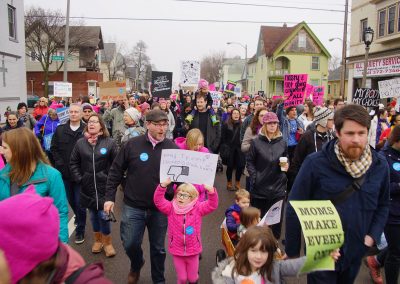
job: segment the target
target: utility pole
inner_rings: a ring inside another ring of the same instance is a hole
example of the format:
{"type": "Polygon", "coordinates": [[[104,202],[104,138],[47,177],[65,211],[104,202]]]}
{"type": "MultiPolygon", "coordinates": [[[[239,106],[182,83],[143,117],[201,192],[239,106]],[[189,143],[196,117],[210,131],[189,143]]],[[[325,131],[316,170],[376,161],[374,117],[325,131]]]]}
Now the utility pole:
{"type": "Polygon", "coordinates": [[[341,65],[342,65],[340,77],[340,95],[342,99],[344,99],[345,89],[346,63],[347,37],[347,33],[348,13],[348,0],[346,0],[345,7],[344,27],[343,33],[342,48],[342,61],[341,65]]]}
{"type": "Polygon", "coordinates": [[[63,81],[66,82],[67,82],[67,74],[68,70],[67,66],[68,58],[69,40],[69,23],[70,5],[70,0],[67,0],[67,11],[66,18],[65,35],[65,39],[64,58],[64,62],[63,81]]]}

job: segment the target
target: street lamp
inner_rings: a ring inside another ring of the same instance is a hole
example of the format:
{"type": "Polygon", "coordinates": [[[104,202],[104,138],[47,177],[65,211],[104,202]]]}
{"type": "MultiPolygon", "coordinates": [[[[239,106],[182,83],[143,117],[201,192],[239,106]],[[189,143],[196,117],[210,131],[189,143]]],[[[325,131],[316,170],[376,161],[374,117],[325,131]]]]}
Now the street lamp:
{"type": "Polygon", "coordinates": [[[374,32],[372,28],[369,27],[365,29],[363,33],[363,41],[365,44],[365,56],[364,69],[362,83],[362,88],[365,88],[366,86],[366,81],[368,62],[368,58],[370,46],[373,41],[374,32]]]}
{"type": "Polygon", "coordinates": [[[241,46],[243,49],[244,47],[245,53],[245,80],[246,84],[245,84],[246,86],[245,91],[247,91],[247,87],[248,83],[247,80],[248,76],[247,71],[247,44],[242,44],[238,42],[227,42],[227,45],[235,44],[241,46]]]}

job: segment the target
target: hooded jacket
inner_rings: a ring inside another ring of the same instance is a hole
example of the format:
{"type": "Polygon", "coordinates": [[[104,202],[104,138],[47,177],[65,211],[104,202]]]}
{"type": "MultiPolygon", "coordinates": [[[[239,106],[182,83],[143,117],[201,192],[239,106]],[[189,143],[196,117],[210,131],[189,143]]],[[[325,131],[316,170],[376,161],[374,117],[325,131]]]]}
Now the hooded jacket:
{"type": "Polygon", "coordinates": [[[39,106],[38,104],[37,108],[36,106],[33,112],[33,117],[38,121],[45,115],[49,112],[48,111],[49,107],[47,106],[39,106]]]}
{"type": "Polygon", "coordinates": [[[117,153],[117,146],[114,140],[108,137],[99,137],[95,146],[93,146],[83,137],[78,140],[72,152],[70,162],[70,171],[72,180],[81,185],[80,200],[81,207],[98,210],[102,210],[105,202],[106,184],[109,170],[117,153]]]}
{"type": "Polygon", "coordinates": [[[279,157],[287,157],[287,144],[282,136],[270,140],[262,134],[259,134],[257,138],[252,139],[250,149],[246,156],[247,164],[247,168],[253,185],[251,195],[253,197],[261,199],[275,199],[284,197],[286,194],[286,186],[287,180],[286,173],[282,172],[279,163],[279,157]]]}
{"type": "Polygon", "coordinates": [[[237,232],[237,230],[240,224],[240,217],[241,207],[237,204],[235,203],[227,209],[225,213],[226,219],[226,224],[228,231],[229,236],[231,239],[236,238],[237,232]]]}
{"type": "Polygon", "coordinates": [[[176,214],[173,207],[172,202],[165,199],[166,188],[164,188],[159,185],[154,194],[154,203],[159,210],[159,211],[168,216],[168,247],[169,251],[172,255],[183,256],[188,256],[200,254],[202,252],[201,231],[202,217],[217,209],[218,205],[218,195],[216,190],[214,188],[214,193],[209,193],[208,195],[209,199],[203,202],[197,201],[192,210],[185,214],[176,214]]]}
{"type": "Polygon", "coordinates": [[[221,131],[221,144],[224,144],[228,146],[230,150],[228,160],[227,158],[226,164],[228,167],[235,168],[243,168],[245,165],[245,156],[241,150],[240,135],[241,124],[240,122],[233,124],[227,123],[223,123],[221,131]]]}
{"type": "MultiPolygon", "coordinates": [[[[287,143],[290,135],[290,123],[284,110],[284,103],[282,103],[278,105],[277,110],[277,115],[279,119],[279,123],[280,129],[282,133],[283,138],[287,143]]],[[[304,126],[302,122],[297,118],[295,120],[297,125],[297,129],[301,129],[300,128],[304,130],[304,126]]]]}
{"type": "MultiPolygon", "coordinates": [[[[359,191],[355,192],[346,200],[336,205],[337,210],[341,220],[345,236],[344,244],[341,249],[341,257],[335,266],[340,270],[348,268],[355,263],[359,263],[367,249],[364,243],[364,236],[369,234],[378,244],[386,222],[389,210],[389,170],[386,160],[372,149],[372,163],[365,175],[365,180],[359,191]]],[[[289,257],[294,257],[299,254],[301,247],[301,230],[299,221],[293,208],[290,204],[290,200],[330,200],[336,197],[353,183],[353,178],[348,174],[334,152],[335,139],[325,144],[322,151],[309,155],[302,164],[291,191],[287,205],[286,218],[286,240],[285,251],[289,257]]]]}
{"type": "MultiPolygon", "coordinates": [[[[49,117],[47,113],[38,121],[34,128],[35,135],[38,137],[42,137],[42,138],[47,135],[51,135],[54,134],[60,122],[58,117],[54,120],[49,117]],[[43,126],[43,131],[42,129],[43,126]]],[[[44,149],[45,143],[43,138],[42,145],[44,149]]]]}

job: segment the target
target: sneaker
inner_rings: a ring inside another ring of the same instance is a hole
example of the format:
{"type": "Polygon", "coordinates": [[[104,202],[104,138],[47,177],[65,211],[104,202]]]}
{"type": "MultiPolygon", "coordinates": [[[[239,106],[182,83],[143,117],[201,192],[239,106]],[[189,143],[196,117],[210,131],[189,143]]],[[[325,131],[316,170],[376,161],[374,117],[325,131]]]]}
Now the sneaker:
{"type": "Polygon", "coordinates": [[[380,266],[378,262],[375,257],[376,256],[369,256],[365,258],[365,263],[369,270],[370,275],[374,283],[379,284],[383,284],[383,279],[380,270],[380,266]]]}
{"type": "Polygon", "coordinates": [[[77,234],[75,237],[75,244],[80,244],[84,243],[85,240],[83,234],[77,234]]]}
{"type": "Polygon", "coordinates": [[[221,122],[217,119],[216,115],[212,115],[211,118],[213,126],[217,125],[221,122]]]}

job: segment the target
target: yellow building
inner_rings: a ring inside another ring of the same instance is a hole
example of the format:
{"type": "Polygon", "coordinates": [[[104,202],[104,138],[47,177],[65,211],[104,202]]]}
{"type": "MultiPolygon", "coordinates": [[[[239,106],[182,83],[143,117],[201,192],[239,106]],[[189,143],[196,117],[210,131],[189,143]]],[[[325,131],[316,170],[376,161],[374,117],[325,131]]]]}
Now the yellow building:
{"type": "Polygon", "coordinates": [[[294,26],[288,28],[286,24],[282,27],[270,26],[261,26],[258,43],[257,52],[248,62],[248,87],[249,93],[254,94],[260,91],[264,91],[266,97],[270,98],[275,95],[283,95],[283,82],[285,74],[308,74],[308,83],[317,86],[324,86],[327,91],[328,69],[328,61],[331,56],[330,54],[304,21],[294,26]]]}
{"type": "MultiPolygon", "coordinates": [[[[326,92],[325,92],[327,100],[328,99],[335,99],[340,97],[340,79],[341,69],[342,67],[337,68],[337,69],[329,71],[328,82],[328,88],[326,92]]],[[[347,81],[348,73],[348,69],[346,69],[345,82],[344,97],[341,99],[345,99],[347,98],[348,80],[347,81]]]]}

